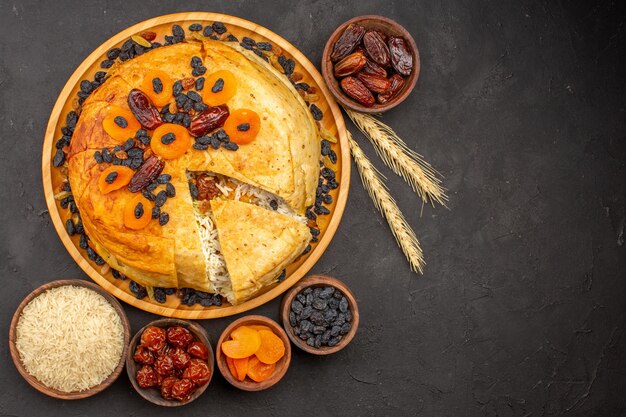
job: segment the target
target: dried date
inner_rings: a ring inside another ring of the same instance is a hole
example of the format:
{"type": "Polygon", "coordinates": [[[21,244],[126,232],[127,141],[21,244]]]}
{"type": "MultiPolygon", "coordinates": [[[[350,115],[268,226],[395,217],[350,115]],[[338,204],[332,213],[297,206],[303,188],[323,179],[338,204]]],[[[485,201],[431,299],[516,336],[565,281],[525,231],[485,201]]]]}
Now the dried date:
{"type": "Polygon", "coordinates": [[[171,400],[172,398],[172,388],[174,384],[174,383],[178,381],[178,378],[171,376],[170,377],[164,378],[161,384],[160,392],[162,397],[167,400],[171,400]]]}
{"type": "Polygon", "coordinates": [[[142,334],[140,340],[142,345],[149,349],[150,351],[155,352],[159,351],[165,347],[166,336],[165,331],[161,328],[154,326],[149,326],[142,334]]]}
{"type": "Polygon", "coordinates": [[[228,107],[224,104],[219,106],[209,107],[192,120],[188,129],[191,134],[196,137],[200,137],[211,131],[223,126],[230,113],[228,107]]]}
{"type": "Polygon", "coordinates": [[[343,91],[349,96],[361,104],[367,107],[371,107],[374,104],[375,100],[372,94],[362,82],[356,78],[351,76],[349,76],[341,80],[340,84],[343,91]]]}
{"type": "Polygon", "coordinates": [[[133,356],[135,362],[147,365],[154,364],[155,359],[153,354],[146,346],[138,345],[133,356]]]}
{"type": "Polygon", "coordinates": [[[205,384],[210,380],[211,376],[211,372],[206,362],[202,360],[194,358],[190,360],[188,367],[184,370],[183,377],[192,380],[197,386],[201,386],[205,384]]]}
{"type": "Polygon", "coordinates": [[[406,42],[403,38],[390,36],[388,40],[389,49],[391,54],[391,62],[395,70],[400,74],[404,76],[407,76],[411,74],[413,67],[413,57],[406,42]]]}
{"type": "Polygon", "coordinates": [[[376,75],[386,78],[387,77],[387,73],[386,69],[380,66],[374,62],[369,60],[368,60],[366,64],[363,68],[361,72],[364,73],[376,75]]]}
{"type": "Polygon", "coordinates": [[[356,76],[371,92],[378,93],[383,93],[387,91],[391,86],[391,82],[387,78],[377,75],[360,72],[356,76]]]}
{"type": "Polygon", "coordinates": [[[200,342],[197,341],[193,342],[188,346],[187,351],[190,355],[196,358],[207,360],[209,354],[208,349],[205,344],[204,344],[200,342]]]}
{"type": "MultiPolygon", "coordinates": [[[[140,191],[154,181],[161,173],[165,165],[164,161],[153,155],[144,161],[144,162],[134,174],[128,186],[128,190],[134,193],[140,191]]],[[[165,331],[163,331],[164,335],[165,340],[165,331]]]]}
{"type": "Polygon", "coordinates": [[[188,365],[191,358],[189,354],[184,350],[180,348],[176,348],[175,350],[170,353],[170,357],[171,357],[173,362],[174,368],[178,370],[183,369],[188,365]]]}
{"type": "Polygon", "coordinates": [[[387,104],[397,96],[404,86],[405,80],[400,74],[395,74],[389,78],[391,85],[388,91],[378,95],[377,99],[380,104],[387,104]]]}
{"type": "Polygon", "coordinates": [[[167,355],[161,355],[157,357],[154,366],[154,368],[157,373],[163,376],[171,376],[174,371],[174,362],[171,356],[167,355]]]}
{"type": "Polygon", "coordinates": [[[145,365],[141,368],[140,368],[136,375],[136,379],[138,384],[141,388],[146,388],[153,387],[158,385],[158,375],[152,367],[148,365],[145,365]]]}
{"type": "Polygon", "coordinates": [[[172,385],[171,392],[171,398],[180,401],[188,401],[196,390],[196,387],[193,381],[187,378],[175,381],[172,385]]]}
{"type": "Polygon", "coordinates": [[[208,175],[204,174],[198,176],[196,180],[196,185],[198,192],[197,200],[210,200],[214,198],[221,193],[215,184],[216,184],[215,177],[208,175]]]}
{"type": "Polygon", "coordinates": [[[144,128],[151,130],[155,129],[163,124],[159,110],[152,103],[147,95],[140,90],[136,89],[132,89],[128,95],[128,99],[127,99],[129,107],[135,117],[144,128]]]}
{"type": "Polygon", "coordinates": [[[189,330],[183,327],[179,326],[174,326],[167,329],[167,340],[172,346],[177,347],[184,348],[195,339],[189,330]]]}
{"type": "Polygon", "coordinates": [[[334,75],[337,77],[344,77],[359,71],[366,65],[367,59],[362,52],[354,52],[344,58],[335,65],[334,70],[334,75]]]}
{"type": "Polygon", "coordinates": [[[331,61],[335,62],[340,60],[350,54],[359,43],[363,37],[366,31],[364,27],[354,24],[350,24],[337,41],[334,46],[331,55],[331,61]]]}
{"type": "Polygon", "coordinates": [[[379,32],[375,31],[368,31],[363,38],[363,44],[368,56],[377,64],[383,67],[388,67],[391,61],[390,52],[383,38],[379,32]]]}

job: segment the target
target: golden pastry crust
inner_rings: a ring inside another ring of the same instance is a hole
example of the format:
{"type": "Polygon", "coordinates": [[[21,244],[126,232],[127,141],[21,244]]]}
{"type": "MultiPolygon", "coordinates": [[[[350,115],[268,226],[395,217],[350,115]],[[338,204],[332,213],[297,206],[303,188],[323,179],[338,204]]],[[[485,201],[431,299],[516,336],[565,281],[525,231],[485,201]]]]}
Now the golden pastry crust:
{"type": "Polygon", "coordinates": [[[211,201],[211,206],[220,241],[221,249],[229,273],[236,304],[244,301],[252,296],[261,288],[272,283],[284,268],[301,254],[310,240],[310,233],[308,227],[293,218],[274,211],[268,211],[252,204],[233,200],[216,199],[211,201]]]}
{"type": "MultiPolygon", "coordinates": [[[[99,254],[113,267],[144,286],[189,288],[210,291],[202,245],[197,228],[192,200],[188,188],[187,171],[210,171],[232,177],[280,196],[297,212],[302,213],[314,201],[319,169],[320,144],[316,125],[305,103],[291,84],[270,65],[246,52],[216,41],[191,42],[156,49],[112,68],[106,81],[84,102],[68,154],[70,183],[87,233],[99,254]],[[169,214],[170,221],[163,227],[154,219],[146,228],[136,231],[124,227],[123,206],[135,195],[125,188],[104,195],[98,189],[99,174],[110,164],[95,164],[94,152],[105,147],[111,148],[122,143],[105,133],[102,122],[115,105],[128,110],[127,96],[131,89],[140,87],[149,70],[158,69],[177,79],[191,76],[190,60],[194,56],[201,57],[208,74],[218,70],[230,70],[237,78],[238,86],[235,96],[226,103],[231,110],[242,108],[254,110],[261,116],[261,128],[255,140],[234,152],[225,149],[198,151],[191,148],[180,158],[167,161],[163,172],[172,175],[171,183],[176,187],[176,196],[167,200],[162,209],[169,214]]],[[[264,286],[288,264],[303,250],[302,233],[310,238],[308,228],[291,219],[294,231],[281,231],[281,236],[295,234],[293,246],[276,254],[272,268],[258,267],[253,270],[262,275],[251,277],[264,286]]],[[[252,233],[257,223],[247,224],[243,218],[239,227],[252,233]]],[[[238,300],[247,298],[254,293],[252,287],[240,291],[238,300]]],[[[268,216],[279,215],[256,207],[268,216]]],[[[220,243],[229,245],[220,237],[220,243]]]]}

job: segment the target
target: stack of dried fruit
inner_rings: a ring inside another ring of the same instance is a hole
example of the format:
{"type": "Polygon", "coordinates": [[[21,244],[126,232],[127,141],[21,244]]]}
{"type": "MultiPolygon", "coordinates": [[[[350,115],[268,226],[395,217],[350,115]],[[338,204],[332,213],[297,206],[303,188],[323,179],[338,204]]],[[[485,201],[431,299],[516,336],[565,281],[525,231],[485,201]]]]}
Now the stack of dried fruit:
{"type": "Polygon", "coordinates": [[[376,101],[380,104],[386,104],[393,100],[403,89],[406,79],[413,71],[413,56],[408,43],[404,38],[388,35],[379,30],[368,30],[357,24],[350,24],[335,44],[330,57],[334,65],[334,76],[339,79],[342,90],[354,100],[367,107],[373,106],[376,101]]]}
{"type": "Polygon", "coordinates": [[[142,388],[159,388],[162,397],[167,400],[188,401],[197,389],[208,383],[211,377],[211,371],[207,362],[209,351],[206,345],[198,340],[188,329],[180,326],[173,326],[166,329],[155,326],[149,326],[142,333],[140,343],[135,350],[133,358],[136,363],[143,365],[136,374],[137,383],[142,388]]]}
{"type": "Polygon", "coordinates": [[[285,346],[283,342],[269,327],[262,325],[242,325],[233,330],[230,336],[230,340],[223,342],[220,347],[226,358],[228,368],[234,378],[240,381],[244,381],[247,377],[256,382],[261,382],[271,377],[274,373],[276,369],[276,364],[285,354],[285,346]]]}

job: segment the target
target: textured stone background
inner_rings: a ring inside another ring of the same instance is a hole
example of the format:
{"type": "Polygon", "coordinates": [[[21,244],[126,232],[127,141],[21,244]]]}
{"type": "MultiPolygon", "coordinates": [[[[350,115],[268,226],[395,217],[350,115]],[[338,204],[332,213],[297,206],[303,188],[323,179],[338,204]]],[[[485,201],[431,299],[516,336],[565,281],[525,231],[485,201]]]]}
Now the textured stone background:
{"type": "MultiPolygon", "coordinates": [[[[0,205],[0,315],[0,416],[172,415],[172,411],[152,406],[134,393],[125,374],[106,392],[79,402],[60,402],[38,394],[19,377],[10,359],[6,338],[11,315],[21,299],[34,287],[58,277],[85,277],[62,246],[47,216],[40,178],[41,140],[56,96],[76,66],[96,47],[120,30],[150,17],[177,11],[216,11],[251,19],[283,36],[318,64],[325,41],[337,25],[356,15],[378,13],[397,19],[414,35],[422,57],[422,72],[416,90],[402,106],[384,115],[384,120],[445,175],[451,209],[422,207],[403,181],[384,167],[369,144],[358,134],[365,151],[389,178],[388,185],[420,238],[428,264],[423,277],[411,273],[388,228],[365,193],[355,170],[345,216],[333,242],[313,270],[338,276],[349,284],[359,298],[363,324],[350,348],[336,355],[320,359],[295,350],[290,370],[281,384],[264,393],[237,392],[218,375],[201,399],[179,411],[191,416],[227,415],[266,416],[322,415],[527,416],[623,416],[626,412],[626,248],[623,244],[626,212],[625,67],[624,2],[512,1],[273,1],[83,1],[0,1],[0,205]]],[[[155,317],[126,305],[134,330],[155,317]]],[[[214,339],[233,318],[202,322],[214,339]]],[[[279,299],[253,311],[276,319],[279,299]]]]}

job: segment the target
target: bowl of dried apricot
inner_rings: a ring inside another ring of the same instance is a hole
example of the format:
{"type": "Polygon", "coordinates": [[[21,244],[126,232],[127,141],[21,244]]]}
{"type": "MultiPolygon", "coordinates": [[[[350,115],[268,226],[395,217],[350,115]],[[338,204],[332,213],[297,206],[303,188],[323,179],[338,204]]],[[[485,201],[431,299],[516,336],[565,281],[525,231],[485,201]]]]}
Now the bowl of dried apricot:
{"type": "Polygon", "coordinates": [[[415,86],[420,73],[420,57],[415,41],[408,31],[396,22],[383,16],[367,15],[356,17],[339,26],[330,37],[326,44],[322,59],[322,73],[327,85],[337,100],[343,105],[356,111],[368,113],[381,113],[396,106],[406,99],[415,86]]]}
{"type": "Polygon", "coordinates": [[[258,391],[266,389],[276,384],[285,374],[289,366],[291,357],[291,348],[289,340],[283,328],[274,321],[266,317],[257,315],[243,317],[235,321],[224,330],[217,344],[216,353],[217,366],[224,377],[230,384],[242,390],[249,391],[258,391]]]}

